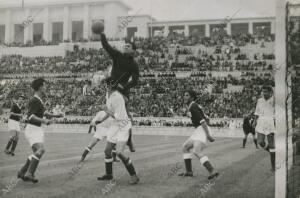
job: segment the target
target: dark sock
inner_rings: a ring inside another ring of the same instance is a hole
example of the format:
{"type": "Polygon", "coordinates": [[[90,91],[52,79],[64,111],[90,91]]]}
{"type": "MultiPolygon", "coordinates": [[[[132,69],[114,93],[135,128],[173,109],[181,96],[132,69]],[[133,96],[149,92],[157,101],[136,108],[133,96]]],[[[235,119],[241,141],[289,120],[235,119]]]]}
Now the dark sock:
{"type": "Polygon", "coordinates": [[[133,166],[129,157],[127,159],[124,155],[120,154],[117,156],[121,159],[125,166],[127,170],[131,176],[136,175],[136,172],[134,166],[133,166]]]}
{"type": "Polygon", "coordinates": [[[203,166],[207,169],[209,173],[212,173],[214,169],[209,160],[206,156],[205,156],[201,158],[200,161],[203,166]]]}
{"type": "Polygon", "coordinates": [[[35,158],[38,158],[35,156],[36,157],[32,157],[28,170],[28,174],[29,172],[33,177],[34,175],[39,163],[39,160],[35,158]]]}
{"type": "Polygon", "coordinates": [[[82,155],[81,160],[82,161],[86,158],[87,154],[92,150],[88,147],[86,147],[82,155]]]}
{"type": "Polygon", "coordinates": [[[13,140],[11,150],[12,153],[14,153],[16,147],[18,142],[17,140],[13,140]]]}
{"type": "Polygon", "coordinates": [[[131,128],[129,131],[129,135],[127,143],[128,146],[132,145],[132,131],[131,128]]]}
{"type": "Polygon", "coordinates": [[[116,150],[112,150],[112,154],[113,160],[116,160],[116,155],[117,157],[116,150]]]}
{"type": "Polygon", "coordinates": [[[274,171],[275,169],[275,152],[270,152],[271,166],[274,171]]]}
{"type": "Polygon", "coordinates": [[[6,150],[10,150],[9,149],[13,141],[13,138],[10,138],[7,144],[6,149],[6,150]]]}
{"type": "Polygon", "coordinates": [[[91,133],[91,131],[93,127],[93,126],[90,125],[88,133],[91,133]]]}
{"type": "Polygon", "coordinates": [[[28,169],[30,164],[31,160],[28,158],[25,163],[24,165],[20,170],[20,172],[21,176],[24,176],[28,169]]]}
{"type": "Polygon", "coordinates": [[[257,139],[254,139],[253,141],[256,147],[258,147],[257,143],[257,139]]]}
{"type": "Polygon", "coordinates": [[[243,147],[245,147],[247,139],[245,137],[243,140],[243,147]]]}
{"type": "Polygon", "coordinates": [[[113,164],[113,159],[111,158],[107,159],[106,157],[105,162],[106,175],[112,175],[113,170],[113,166],[112,168],[113,164]]]}
{"type": "Polygon", "coordinates": [[[186,170],[186,172],[192,172],[192,162],[191,158],[187,159],[184,159],[186,170]]]}

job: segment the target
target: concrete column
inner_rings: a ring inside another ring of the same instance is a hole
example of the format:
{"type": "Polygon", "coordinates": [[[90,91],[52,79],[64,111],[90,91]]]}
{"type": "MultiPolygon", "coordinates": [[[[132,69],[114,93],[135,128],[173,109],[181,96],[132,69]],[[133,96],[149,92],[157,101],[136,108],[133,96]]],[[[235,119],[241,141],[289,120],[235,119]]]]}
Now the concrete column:
{"type": "Polygon", "coordinates": [[[209,24],[205,24],[205,37],[210,37],[210,25],[209,24]]]}
{"type": "Polygon", "coordinates": [[[12,35],[10,34],[12,34],[11,29],[12,31],[11,18],[11,10],[7,9],[9,10],[6,10],[6,16],[5,31],[5,43],[10,43],[12,39],[12,35]]]}
{"type": "Polygon", "coordinates": [[[226,25],[226,30],[228,35],[231,35],[232,34],[231,29],[231,24],[229,21],[226,25]]]}
{"type": "Polygon", "coordinates": [[[189,25],[185,25],[185,27],[184,32],[185,36],[189,36],[189,25]]]}
{"type": "Polygon", "coordinates": [[[67,39],[71,40],[70,33],[71,35],[71,30],[69,30],[70,28],[70,23],[69,8],[70,7],[66,6],[64,7],[63,22],[63,40],[67,40],[67,39]]]}
{"type": "Polygon", "coordinates": [[[43,32],[43,39],[48,42],[49,40],[50,42],[50,38],[49,36],[50,32],[50,28],[49,13],[49,9],[47,6],[44,10],[45,14],[44,15],[43,32]]]}
{"type": "Polygon", "coordinates": [[[248,27],[248,32],[249,34],[253,34],[253,22],[249,22],[248,27]]]}
{"type": "Polygon", "coordinates": [[[137,27],[137,31],[136,35],[137,37],[141,37],[145,38],[149,37],[149,35],[148,26],[143,24],[144,25],[140,25],[137,27]]]}
{"type": "Polygon", "coordinates": [[[114,38],[118,37],[118,17],[116,12],[114,11],[118,9],[114,2],[110,2],[110,3],[106,3],[104,6],[104,11],[105,13],[104,18],[105,30],[104,30],[107,37],[111,37],[114,38]]]}
{"type": "Polygon", "coordinates": [[[271,34],[275,34],[275,21],[272,21],[271,24],[271,34]]]}
{"type": "Polygon", "coordinates": [[[165,26],[164,29],[163,33],[164,31],[164,37],[167,37],[169,34],[169,26],[165,26]]]}
{"type": "Polygon", "coordinates": [[[88,38],[92,35],[90,34],[91,32],[90,20],[89,11],[89,5],[84,5],[83,21],[83,38],[86,39],[90,39],[88,38]]]}
{"type": "MultiPolygon", "coordinates": [[[[24,44],[28,43],[26,42],[32,40],[32,35],[30,35],[31,32],[29,28],[30,27],[33,25],[31,24],[25,28],[24,29],[24,44]]],[[[30,15],[30,9],[27,8],[25,11],[25,19],[27,19],[30,15]]]]}

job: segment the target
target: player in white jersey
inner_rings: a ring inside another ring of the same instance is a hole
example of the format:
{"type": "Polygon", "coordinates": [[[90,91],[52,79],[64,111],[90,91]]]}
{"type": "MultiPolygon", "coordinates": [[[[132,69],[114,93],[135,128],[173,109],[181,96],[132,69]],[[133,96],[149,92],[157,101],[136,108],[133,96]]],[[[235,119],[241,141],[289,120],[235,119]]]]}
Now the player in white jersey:
{"type": "Polygon", "coordinates": [[[107,87],[108,95],[106,103],[107,107],[107,113],[111,115],[114,119],[111,124],[107,132],[107,142],[105,150],[105,164],[106,174],[96,179],[101,180],[113,180],[113,166],[112,149],[116,144],[117,155],[121,160],[124,164],[131,177],[130,184],[137,184],[139,180],[136,173],[135,169],[129,157],[125,156],[124,150],[129,136],[129,130],[131,127],[131,121],[126,111],[125,102],[124,98],[120,92],[116,90],[116,83],[111,79],[113,78],[109,78],[105,80],[107,87]]]}
{"type": "MultiPolygon", "coordinates": [[[[84,151],[80,160],[80,162],[83,162],[85,159],[87,155],[97,143],[107,137],[107,132],[113,119],[110,115],[103,110],[102,110],[97,113],[97,114],[92,120],[90,124],[90,126],[95,127],[96,129],[95,133],[87,147],[85,147],[84,151]]],[[[114,162],[118,162],[120,161],[116,159],[116,151],[115,146],[112,151],[113,160],[114,162]]],[[[106,108],[102,108],[100,109],[104,109],[106,108]]]]}
{"type": "Polygon", "coordinates": [[[257,140],[259,145],[263,148],[270,153],[272,171],[275,171],[275,144],[274,140],[275,124],[275,106],[274,97],[272,96],[273,92],[272,87],[268,86],[263,86],[262,89],[262,93],[263,97],[259,99],[258,99],[255,112],[256,123],[256,127],[255,130],[257,133],[257,140]]]}

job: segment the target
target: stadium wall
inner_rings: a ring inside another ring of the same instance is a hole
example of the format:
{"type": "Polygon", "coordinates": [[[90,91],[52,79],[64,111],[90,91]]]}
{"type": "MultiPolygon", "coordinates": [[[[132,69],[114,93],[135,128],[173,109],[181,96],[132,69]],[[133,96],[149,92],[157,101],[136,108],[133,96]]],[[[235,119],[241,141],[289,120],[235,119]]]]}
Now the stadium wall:
{"type": "MultiPolygon", "coordinates": [[[[46,57],[61,56],[65,56],[67,50],[72,51],[75,44],[76,45],[81,49],[82,48],[88,49],[91,48],[102,48],[101,42],[94,42],[78,43],[74,42],[76,43],[61,43],[58,45],[43,46],[25,47],[0,47],[0,56],[5,55],[9,55],[16,54],[21,55],[27,57],[37,57],[41,56],[46,57]]],[[[120,49],[123,44],[124,44],[124,41],[110,41],[109,43],[119,49],[120,49]]]]}
{"type": "MultiPolygon", "coordinates": [[[[134,126],[133,129],[133,133],[137,135],[156,135],[179,136],[187,136],[191,135],[191,134],[194,129],[193,127],[175,127],[155,126],[134,126]]],[[[47,126],[42,127],[45,129],[46,133],[87,133],[89,128],[89,124],[53,124],[55,125],[47,126]]],[[[212,135],[215,137],[243,137],[244,135],[241,128],[236,128],[232,129],[228,128],[211,128],[212,135]]],[[[0,132],[7,132],[7,124],[0,124],[0,132]]]]}

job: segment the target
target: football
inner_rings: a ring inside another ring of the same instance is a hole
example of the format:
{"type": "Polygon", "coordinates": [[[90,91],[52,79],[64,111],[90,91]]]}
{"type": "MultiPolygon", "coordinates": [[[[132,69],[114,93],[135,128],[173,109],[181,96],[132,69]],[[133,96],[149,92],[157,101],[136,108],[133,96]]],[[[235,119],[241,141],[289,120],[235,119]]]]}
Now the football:
{"type": "Polygon", "coordinates": [[[92,32],[95,34],[101,34],[104,30],[104,23],[101,21],[96,21],[98,22],[94,22],[92,26],[92,32]]]}

